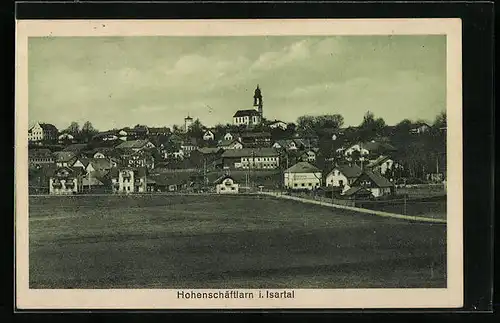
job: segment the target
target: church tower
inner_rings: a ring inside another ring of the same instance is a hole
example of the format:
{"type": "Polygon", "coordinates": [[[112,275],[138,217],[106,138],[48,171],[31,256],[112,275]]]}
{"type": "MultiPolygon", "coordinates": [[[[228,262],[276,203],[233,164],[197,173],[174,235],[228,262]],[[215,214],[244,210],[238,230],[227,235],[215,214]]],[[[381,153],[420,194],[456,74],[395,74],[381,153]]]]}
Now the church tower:
{"type": "Polygon", "coordinates": [[[255,88],[254,99],[254,103],[253,105],[255,108],[256,106],[259,113],[261,120],[263,117],[263,103],[261,91],[259,87],[259,85],[258,84],[256,90],[255,88]]]}

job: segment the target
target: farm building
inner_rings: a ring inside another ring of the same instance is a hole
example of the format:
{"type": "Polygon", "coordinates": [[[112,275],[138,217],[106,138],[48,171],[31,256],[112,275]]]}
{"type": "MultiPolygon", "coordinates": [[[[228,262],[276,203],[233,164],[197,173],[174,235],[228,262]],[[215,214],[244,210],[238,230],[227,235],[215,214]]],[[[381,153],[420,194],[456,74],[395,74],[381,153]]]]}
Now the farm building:
{"type": "Polygon", "coordinates": [[[289,189],[300,190],[310,190],[319,188],[321,186],[322,178],[322,174],[320,169],[313,165],[307,162],[300,162],[290,167],[284,171],[284,183],[285,187],[289,189]]]}
{"type": "Polygon", "coordinates": [[[237,194],[239,191],[239,186],[235,181],[230,175],[224,175],[220,177],[215,181],[214,182],[217,194],[237,194]]]}
{"type": "Polygon", "coordinates": [[[358,166],[354,164],[350,165],[351,164],[339,164],[334,167],[326,176],[326,186],[330,187],[331,186],[337,187],[341,187],[343,193],[351,188],[351,184],[361,175],[362,169],[358,166]]]}
{"type": "Polygon", "coordinates": [[[360,187],[364,188],[368,190],[372,193],[374,197],[377,197],[394,194],[395,187],[394,184],[380,174],[367,170],[365,170],[351,185],[352,188],[356,187],[360,187]]]}

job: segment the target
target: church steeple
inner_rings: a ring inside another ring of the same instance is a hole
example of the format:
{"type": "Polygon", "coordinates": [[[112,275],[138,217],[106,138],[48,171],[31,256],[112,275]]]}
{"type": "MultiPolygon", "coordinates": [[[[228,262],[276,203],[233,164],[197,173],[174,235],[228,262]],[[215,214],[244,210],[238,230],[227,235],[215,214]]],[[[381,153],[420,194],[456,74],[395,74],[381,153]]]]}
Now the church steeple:
{"type": "Polygon", "coordinates": [[[263,116],[263,105],[262,94],[259,86],[258,83],[254,93],[254,107],[258,107],[258,111],[260,115],[261,119],[263,116]]]}

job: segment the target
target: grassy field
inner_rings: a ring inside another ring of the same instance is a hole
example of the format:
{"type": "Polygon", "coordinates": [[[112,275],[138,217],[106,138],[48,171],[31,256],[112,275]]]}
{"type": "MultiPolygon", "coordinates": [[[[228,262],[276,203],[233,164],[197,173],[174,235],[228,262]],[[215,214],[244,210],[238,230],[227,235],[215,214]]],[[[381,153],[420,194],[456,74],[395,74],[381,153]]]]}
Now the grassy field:
{"type": "Polygon", "coordinates": [[[257,196],[76,196],[72,197],[30,197],[30,288],[37,288],[317,288],[446,287],[446,227],[440,224],[416,223],[361,214],[297,202],[257,196]]]}

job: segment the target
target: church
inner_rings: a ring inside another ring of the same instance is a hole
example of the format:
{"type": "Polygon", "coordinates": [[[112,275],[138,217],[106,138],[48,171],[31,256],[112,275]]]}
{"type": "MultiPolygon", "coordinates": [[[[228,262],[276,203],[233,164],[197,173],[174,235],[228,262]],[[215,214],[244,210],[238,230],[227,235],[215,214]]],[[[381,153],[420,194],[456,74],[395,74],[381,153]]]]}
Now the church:
{"type": "Polygon", "coordinates": [[[233,116],[233,124],[238,126],[243,125],[248,127],[259,124],[263,121],[263,103],[262,94],[258,84],[255,90],[254,95],[253,109],[242,110],[238,110],[233,116]]]}

